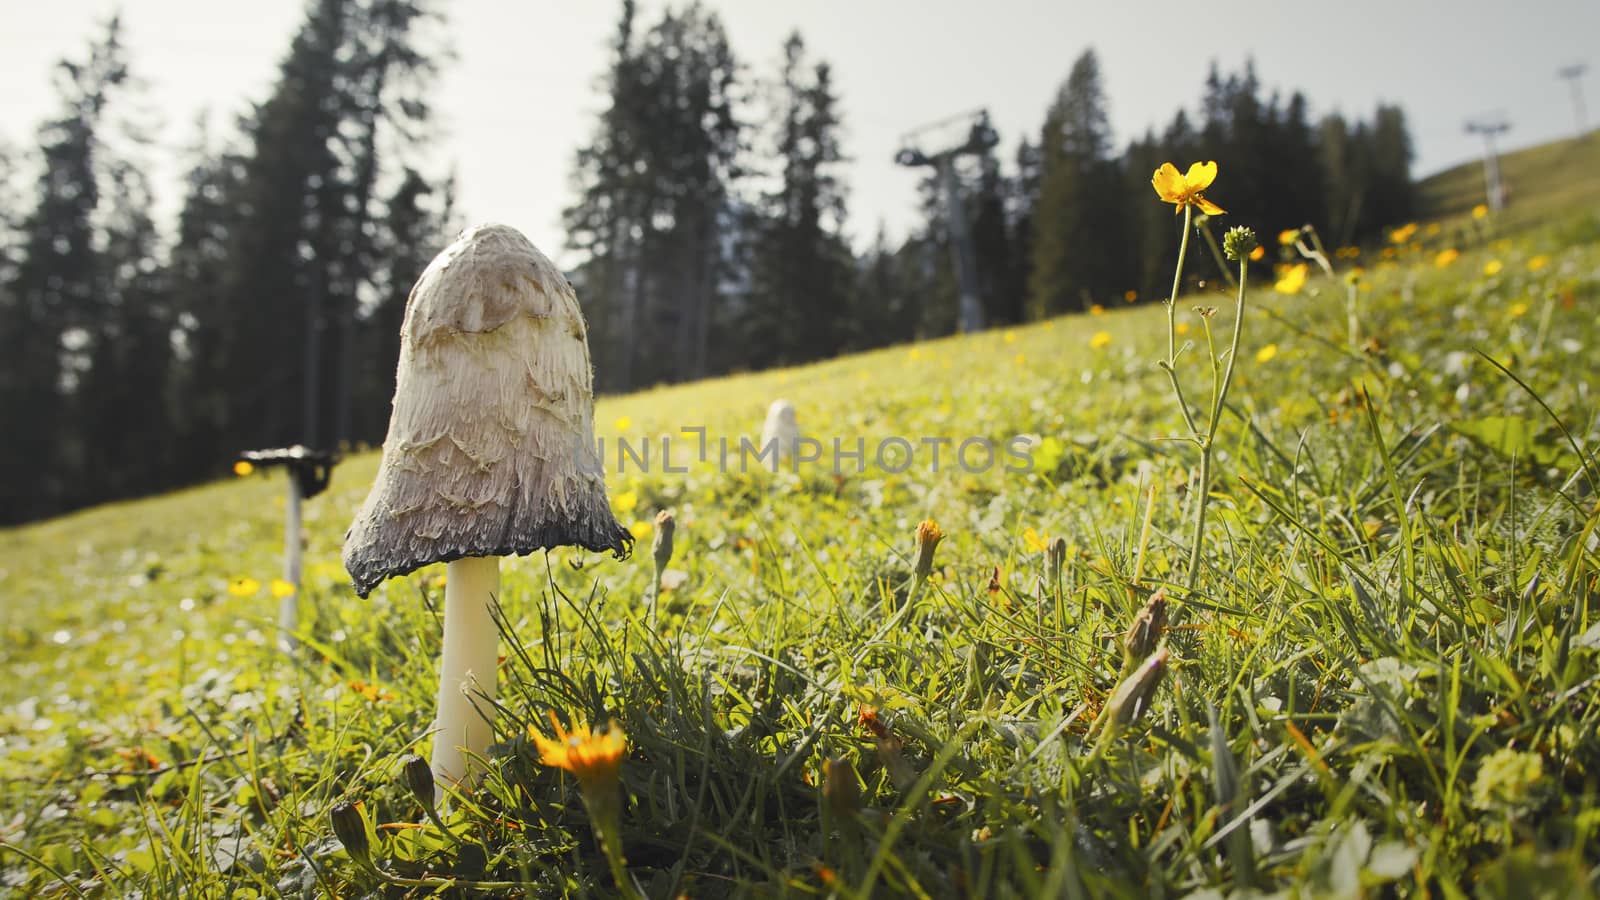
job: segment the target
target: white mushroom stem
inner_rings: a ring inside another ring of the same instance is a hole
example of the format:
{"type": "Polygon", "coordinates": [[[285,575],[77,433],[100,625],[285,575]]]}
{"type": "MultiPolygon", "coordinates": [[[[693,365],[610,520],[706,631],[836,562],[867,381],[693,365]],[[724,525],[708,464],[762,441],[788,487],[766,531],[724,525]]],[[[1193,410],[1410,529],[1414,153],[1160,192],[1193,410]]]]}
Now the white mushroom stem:
{"type": "Polygon", "coordinates": [[[498,557],[467,557],[447,563],[444,609],[443,644],[431,766],[438,791],[447,785],[467,787],[479,776],[481,766],[472,759],[486,755],[491,736],[498,656],[498,632],[490,610],[499,588],[498,557]]]}

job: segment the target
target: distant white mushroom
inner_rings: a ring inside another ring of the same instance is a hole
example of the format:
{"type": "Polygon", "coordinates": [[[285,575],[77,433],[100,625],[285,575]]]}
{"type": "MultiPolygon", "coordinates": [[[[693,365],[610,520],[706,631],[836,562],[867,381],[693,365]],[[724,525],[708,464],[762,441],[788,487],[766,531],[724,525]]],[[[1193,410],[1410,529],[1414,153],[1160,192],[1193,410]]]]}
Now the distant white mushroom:
{"type": "Polygon", "coordinates": [[[770,405],[762,431],[759,448],[760,452],[764,453],[775,444],[777,459],[782,460],[791,459],[795,456],[800,435],[795,408],[790,402],[784,399],[777,399],[770,405]]]}
{"type": "Polygon", "coordinates": [[[345,538],[344,562],[362,598],[383,580],[437,562],[447,562],[442,656],[431,765],[438,784],[468,786],[478,773],[469,761],[486,753],[491,736],[499,637],[490,610],[498,591],[498,557],[569,545],[626,556],[633,539],[612,514],[593,434],[593,377],[584,321],[573,289],[559,270],[517,230],[497,224],[468,229],[430,263],[412,291],[406,309],[391,420],[375,485],[345,538]]]}

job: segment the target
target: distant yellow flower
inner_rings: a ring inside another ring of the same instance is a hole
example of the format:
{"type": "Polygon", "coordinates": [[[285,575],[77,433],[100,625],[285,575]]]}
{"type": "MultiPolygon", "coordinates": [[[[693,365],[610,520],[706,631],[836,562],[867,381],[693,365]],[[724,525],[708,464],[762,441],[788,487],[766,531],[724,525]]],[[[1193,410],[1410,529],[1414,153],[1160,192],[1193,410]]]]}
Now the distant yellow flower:
{"type": "Polygon", "coordinates": [[[1413,222],[1400,227],[1393,230],[1390,235],[1391,242],[1397,245],[1403,245],[1409,242],[1419,228],[1418,224],[1413,222]]]}
{"type": "Polygon", "coordinates": [[[1536,272],[1546,267],[1550,261],[1550,257],[1543,254],[1535,256],[1528,260],[1527,267],[1530,272],[1536,272]]]}
{"type": "Polygon", "coordinates": [[[908,352],[908,358],[913,361],[919,360],[921,357],[921,352],[919,348],[913,347],[908,352]]]}
{"type": "Polygon", "coordinates": [[[1024,365],[1026,361],[1026,358],[1025,354],[1019,353],[1015,355],[1013,360],[1015,365],[1020,366],[1024,365]]]}
{"type": "Polygon", "coordinates": [[[261,583],[253,578],[242,576],[234,579],[230,582],[227,589],[230,594],[237,597],[249,597],[255,595],[261,589],[261,583]]]}
{"type": "Polygon", "coordinates": [[[626,432],[632,425],[632,419],[625,415],[616,419],[614,423],[615,430],[619,432],[626,432]]]}
{"type": "Polygon", "coordinates": [[[1529,308],[1528,303],[1519,301],[1512,304],[1508,309],[1508,314],[1514,318],[1523,316],[1528,312],[1529,308]]]}
{"type": "Polygon", "coordinates": [[[540,762],[545,765],[566,770],[576,777],[586,792],[591,788],[609,788],[617,783],[621,763],[627,748],[626,737],[616,722],[612,721],[604,733],[594,734],[588,725],[577,724],[570,732],[564,729],[552,710],[548,717],[557,736],[553,741],[530,726],[528,732],[540,753],[540,762]]]}
{"type": "Polygon", "coordinates": [[[1266,250],[1264,246],[1259,244],[1249,253],[1249,259],[1253,261],[1258,261],[1264,258],[1266,250]]]}
{"type": "Polygon", "coordinates": [[[614,499],[614,506],[619,513],[626,514],[634,510],[638,503],[638,497],[635,491],[630,490],[618,495],[614,499]]]}
{"type": "Polygon", "coordinates": [[[1278,241],[1281,246],[1291,246],[1296,243],[1300,234],[1300,229],[1287,229],[1280,232],[1278,237],[1278,241]]]}
{"type": "Polygon", "coordinates": [[[1174,330],[1180,336],[1188,333],[1190,325],[1186,322],[1176,322],[1174,330]]]}
{"type": "Polygon", "coordinates": [[[1443,268],[1448,266],[1454,262],[1460,256],[1459,251],[1454,248],[1448,248],[1441,251],[1435,256],[1434,263],[1438,268],[1443,268]]]}
{"type": "Polygon", "coordinates": [[[1487,217],[1489,213],[1489,207],[1485,204],[1478,204],[1471,209],[1471,214],[1474,219],[1483,219],[1487,217]]]}
{"type": "Polygon", "coordinates": [[[1152,185],[1162,201],[1176,204],[1175,213],[1193,205],[1206,215],[1220,215],[1226,213],[1223,209],[1204,197],[1203,193],[1213,182],[1217,174],[1217,164],[1212,161],[1203,163],[1199,162],[1192,164],[1186,174],[1181,175],[1172,163],[1164,163],[1152,175],[1152,185]]]}
{"type": "Polygon", "coordinates": [[[1004,343],[1014,343],[1017,338],[1015,331],[1007,329],[1003,334],[1002,338],[1004,343]]]}
{"type": "Polygon", "coordinates": [[[292,595],[296,593],[296,588],[294,584],[286,580],[279,578],[273,578],[269,584],[269,589],[272,596],[277,599],[281,599],[292,595]]]}
{"type": "Polygon", "coordinates": [[[1048,547],[1048,538],[1039,534],[1035,529],[1028,527],[1023,534],[1023,541],[1026,548],[1031,552],[1042,552],[1048,547]]]}
{"type": "Polygon", "coordinates": [[[1110,333],[1105,331],[1098,331],[1090,338],[1090,346],[1095,350],[1103,349],[1112,343],[1112,337],[1110,333]]]}
{"type": "Polygon", "coordinates": [[[237,477],[245,477],[251,475],[254,471],[254,465],[248,461],[241,460],[234,463],[232,470],[237,477]]]}
{"type": "Polygon", "coordinates": [[[636,540],[642,540],[650,536],[652,532],[652,526],[649,521],[636,521],[628,527],[630,532],[636,540]]]}
{"type": "Polygon", "coordinates": [[[1103,315],[1105,311],[1104,307],[1100,304],[1090,304],[1089,310],[1090,314],[1096,316],[1103,315]]]}
{"type": "Polygon", "coordinates": [[[1282,271],[1274,286],[1275,292],[1291,295],[1296,294],[1305,286],[1309,273],[1308,263],[1300,263],[1288,267],[1282,271]]]}
{"type": "Polygon", "coordinates": [[[1138,292],[1135,290],[1127,290],[1124,294],[1124,301],[1127,303],[1133,303],[1137,301],[1138,297],[1138,292]]]}
{"type": "Polygon", "coordinates": [[[1483,271],[1484,276],[1493,276],[1502,271],[1503,265],[1499,259],[1494,259],[1485,264],[1483,271]]]}
{"type": "Polygon", "coordinates": [[[1269,343],[1260,348],[1255,355],[1255,359],[1257,363],[1265,363],[1271,361],[1278,353],[1278,348],[1276,344],[1269,343]]]}

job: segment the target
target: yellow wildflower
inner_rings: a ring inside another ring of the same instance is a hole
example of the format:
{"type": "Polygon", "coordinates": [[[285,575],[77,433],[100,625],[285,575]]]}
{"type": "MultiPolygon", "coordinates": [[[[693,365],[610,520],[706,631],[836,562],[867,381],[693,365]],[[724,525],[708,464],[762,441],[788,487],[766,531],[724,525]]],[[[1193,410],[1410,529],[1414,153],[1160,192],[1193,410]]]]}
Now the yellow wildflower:
{"type": "Polygon", "coordinates": [[[614,506],[619,513],[626,514],[634,510],[638,503],[638,497],[635,491],[630,490],[618,495],[614,499],[614,506]]]}
{"type": "Polygon", "coordinates": [[[650,536],[652,532],[652,526],[650,522],[641,520],[635,522],[629,526],[629,531],[636,540],[642,540],[650,536]]]}
{"type": "Polygon", "coordinates": [[[1390,235],[1391,242],[1398,245],[1403,245],[1409,242],[1419,228],[1418,224],[1413,222],[1400,227],[1393,230],[1390,235]]]}
{"type": "Polygon", "coordinates": [[[1483,219],[1487,217],[1489,213],[1488,205],[1480,203],[1473,207],[1471,214],[1474,219],[1483,219]]]}
{"type": "Polygon", "coordinates": [[[1503,265],[1499,259],[1494,259],[1485,264],[1483,271],[1484,276],[1493,276],[1502,271],[1503,265]]]}
{"type": "Polygon", "coordinates": [[[234,463],[232,470],[235,475],[239,477],[245,477],[250,475],[254,472],[254,468],[253,464],[245,460],[241,460],[234,463]]]}
{"type": "Polygon", "coordinates": [[[1441,251],[1435,256],[1434,263],[1438,268],[1443,268],[1448,266],[1454,262],[1459,256],[1459,251],[1454,248],[1448,248],[1441,251]]]}
{"type": "Polygon", "coordinates": [[[1090,305],[1089,310],[1090,314],[1096,316],[1103,315],[1105,311],[1104,307],[1100,304],[1096,303],[1090,305]]]}
{"type": "Polygon", "coordinates": [[[296,588],[294,584],[286,580],[279,578],[273,578],[269,585],[269,589],[272,596],[277,599],[281,599],[292,595],[296,593],[296,588]]]}
{"type": "Polygon", "coordinates": [[[227,589],[230,594],[237,597],[249,597],[254,595],[261,589],[261,584],[258,580],[245,576],[233,578],[227,589]]]}
{"type": "Polygon", "coordinates": [[[1300,233],[1300,229],[1287,229],[1280,232],[1278,239],[1279,244],[1283,246],[1291,246],[1297,242],[1300,233]]]}
{"type": "Polygon", "coordinates": [[[619,432],[626,432],[632,426],[632,419],[625,415],[616,419],[614,423],[615,430],[619,432]]]}
{"type": "Polygon", "coordinates": [[[1530,272],[1536,272],[1546,267],[1550,261],[1550,257],[1543,254],[1532,257],[1527,263],[1527,267],[1530,272]]]}
{"type": "Polygon", "coordinates": [[[1255,359],[1257,363],[1265,363],[1271,361],[1278,353],[1278,348],[1276,344],[1270,343],[1260,348],[1255,355],[1255,359]]]}
{"type": "Polygon", "coordinates": [[[1112,337],[1109,332],[1103,331],[1098,331],[1090,338],[1090,346],[1095,350],[1103,349],[1112,343],[1112,337]]]}
{"type": "Polygon", "coordinates": [[[1508,309],[1509,315],[1514,318],[1520,317],[1526,314],[1529,309],[1529,305],[1525,302],[1519,301],[1512,304],[1508,309]]]}
{"type": "Polygon", "coordinates": [[[1274,286],[1275,292],[1292,295],[1296,294],[1305,286],[1309,273],[1309,266],[1305,263],[1300,263],[1288,267],[1282,271],[1274,286]]]}
{"type": "Polygon", "coordinates": [[[530,726],[528,734],[540,752],[540,762],[545,765],[563,769],[574,775],[586,791],[593,787],[606,788],[617,784],[620,765],[626,751],[626,737],[616,722],[612,721],[605,732],[595,735],[587,725],[575,725],[570,732],[564,729],[552,710],[548,716],[556,735],[555,739],[549,739],[530,726]]]}
{"type": "Polygon", "coordinates": [[[1259,244],[1249,253],[1249,259],[1253,261],[1258,261],[1264,258],[1265,254],[1265,247],[1259,244]]]}
{"type": "Polygon", "coordinates": [[[1176,322],[1174,330],[1180,336],[1188,333],[1190,325],[1186,322],[1176,322]]]}
{"type": "Polygon", "coordinates": [[[1213,182],[1217,174],[1217,163],[1212,162],[1194,162],[1186,174],[1181,175],[1172,163],[1164,163],[1152,175],[1152,185],[1162,201],[1176,204],[1175,213],[1193,205],[1206,215],[1218,215],[1226,213],[1223,209],[1204,197],[1203,193],[1213,182]]]}
{"type": "Polygon", "coordinates": [[[1137,301],[1138,297],[1138,292],[1135,290],[1127,290],[1124,295],[1124,301],[1127,303],[1133,303],[1137,301]]]}
{"type": "Polygon", "coordinates": [[[1039,534],[1035,529],[1028,527],[1023,534],[1023,543],[1030,552],[1042,552],[1048,547],[1048,538],[1039,534]]]}
{"type": "Polygon", "coordinates": [[[1004,343],[1014,343],[1017,337],[1015,331],[1007,329],[1003,334],[1002,338],[1004,343]]]}

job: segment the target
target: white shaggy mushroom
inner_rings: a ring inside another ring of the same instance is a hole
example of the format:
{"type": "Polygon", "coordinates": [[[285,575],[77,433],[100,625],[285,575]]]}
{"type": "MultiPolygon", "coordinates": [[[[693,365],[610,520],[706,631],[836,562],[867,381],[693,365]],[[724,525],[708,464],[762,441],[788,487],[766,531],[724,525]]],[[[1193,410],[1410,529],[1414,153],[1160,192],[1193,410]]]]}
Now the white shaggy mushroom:
{"type": "Polygon", "coordinates": [[[387,577],[402,575],[435,562],[447,562],[443,644],[431,766],[438,785],[470,785],[477,775],[469,761],[486,753],[491,735],[499,636],[489,610],[498,590],[498,557],[569,545],[626,556],[633,538],[613,517],[593,436],[593,378],[585,324],[573,289],[559,270],[518,231],[502,225],[479,225],[464,232],[429,264],[412,291],[406,308],[391,419],[375,484],[345,538],[344,563],[362,598],[387,577]]]}
{"type": "Polygon", "coordinates": [[[779,460],[792,459],[796,454],[800,435],[794,406],[785,399],[777,399],[770,406],[763,427],[758,451],[765,455],[776,444],[775,456],[779,460]]]}

